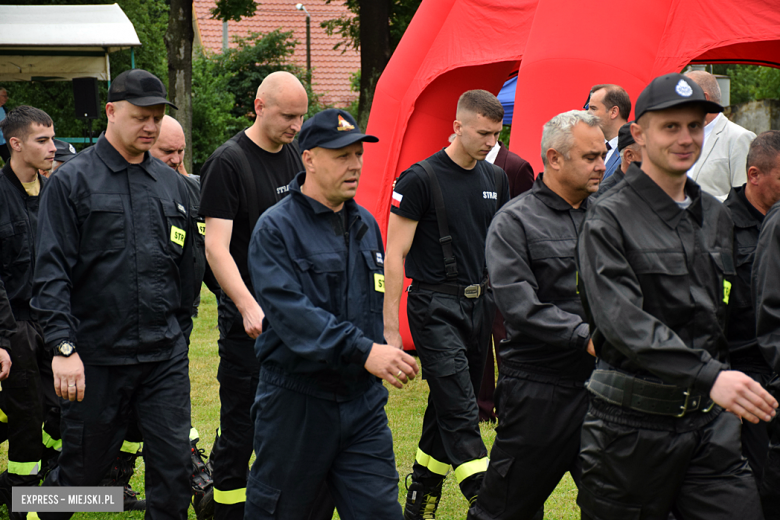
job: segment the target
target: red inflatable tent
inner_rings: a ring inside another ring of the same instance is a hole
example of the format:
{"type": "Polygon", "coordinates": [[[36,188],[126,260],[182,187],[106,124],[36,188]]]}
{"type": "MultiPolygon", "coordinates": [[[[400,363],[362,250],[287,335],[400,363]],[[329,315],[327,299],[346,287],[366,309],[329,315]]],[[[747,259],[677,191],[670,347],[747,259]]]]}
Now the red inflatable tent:
{"type": "MultiPolygon", "coordinates": [[[[407,167],[444,147],[451,132],[457,98],[466,90],[480,88],[497,94],[508,74],[519,66],[510,148],[541,170],[540,143],[542,125],[557,113],[582,107],[591,86],[600,83],[622,84],[634,101],[646,84],[657,75],[681,70],[689,63],[749,63],[780,67],[780,8],[776,0],[655,0],[651,2],[546,0],[424,0],[377,85],[367,131],[381,139],[379,143],[366,146],[363,175],[357,200],[374,214],[384,233],[387,224],[393,180],[407,167]]],[[[404,299],[401,313],[403,342],[408,349],[412,343],[405,320],[404,299]]]]}

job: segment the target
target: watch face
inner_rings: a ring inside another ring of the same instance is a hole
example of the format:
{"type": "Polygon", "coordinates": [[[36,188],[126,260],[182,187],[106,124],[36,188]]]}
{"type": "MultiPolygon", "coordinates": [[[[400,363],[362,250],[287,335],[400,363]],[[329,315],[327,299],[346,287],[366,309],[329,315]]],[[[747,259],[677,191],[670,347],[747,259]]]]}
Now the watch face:
{"type": "Polygon", "coordinates": [[[59,349],[60,353],[64,356],[68,356],[72,354],[74,347],[72,344],[65,342],[61,344],[60,343],[59,349]]]}

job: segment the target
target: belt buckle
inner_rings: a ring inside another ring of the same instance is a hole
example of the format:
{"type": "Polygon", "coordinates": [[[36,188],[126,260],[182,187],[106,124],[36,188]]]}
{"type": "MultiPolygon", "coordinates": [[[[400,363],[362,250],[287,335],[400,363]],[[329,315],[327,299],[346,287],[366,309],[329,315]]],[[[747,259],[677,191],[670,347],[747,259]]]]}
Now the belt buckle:
{"type": "Polygon", "coordinates": [[[684,391],[685,399],[683,405],[679,408],[681,408],[681,412],[679,414],[675,415],[674,416],[674,417],[679,418],[683,417],[686,414],[690,399],[691,393],[690,389],[684,391]]]}
{"type": "Polygon", "coordinates": [[[464,291],[464,296],[467,298],[478,298],[481,296],[482,288],[480,284],[473,284],[466,287],[464,291]]]}

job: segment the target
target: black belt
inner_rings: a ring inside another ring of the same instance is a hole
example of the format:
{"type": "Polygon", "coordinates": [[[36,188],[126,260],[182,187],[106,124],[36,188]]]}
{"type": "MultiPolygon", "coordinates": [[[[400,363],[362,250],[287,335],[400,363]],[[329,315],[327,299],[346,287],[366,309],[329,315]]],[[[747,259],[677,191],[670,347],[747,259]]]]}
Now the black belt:
{"type": "Polygon", "coordinates": [[[472,298],[478,298],[484,294],[488,283],[487,279],[481,283],[465,286],[454,284],[429,284],[413,281],[409,287],[410,291],[421,289],[460,297],[472,298]]]}
{"type": "Polygon", "coordinates": [[[588,390],[596,396],[610,403],[645,413],[678,417],[682,417],[688,413],[700,410],[705,413],[710,411],[715,405],[709,397],[693,393],[691,389],[684,389],[678,386],[655,383],[644,380],[612,370],[602,370],[598,369],[593,371],[590,379],[587,383],[588,390]]]}

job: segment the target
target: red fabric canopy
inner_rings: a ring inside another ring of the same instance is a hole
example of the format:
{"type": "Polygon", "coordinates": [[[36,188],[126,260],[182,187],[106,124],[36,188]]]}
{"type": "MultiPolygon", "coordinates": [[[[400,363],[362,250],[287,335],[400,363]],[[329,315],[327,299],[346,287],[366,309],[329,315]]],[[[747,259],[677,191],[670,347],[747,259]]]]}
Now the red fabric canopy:
{"type": "MultiPolygon", "coordinates": [[[[358,201],[373,213],[384,234],[388,218],[393,180],[406,168],[445,146],[452,129],[457,98],[466,90],[481,88],[497,94],[508,74],[520,63],[510,148],[531,163],[536,171],[541,171],[540,145],[542,125],[558,113],[582,107],[593,84],[612,83],[622,85],[634,101],[650,80],[662,74],[681,70],[689,63],[747,63],[780,67],[780,10],[776,0],[657,0],[651,2],[546,0],[424,0],[377,85],[367,131],[381,139],[378,144],[367,144],[358,201]]],[[[401,315],[405,346],[412,346],[405,319],[404,300],[401,315]]]]}

